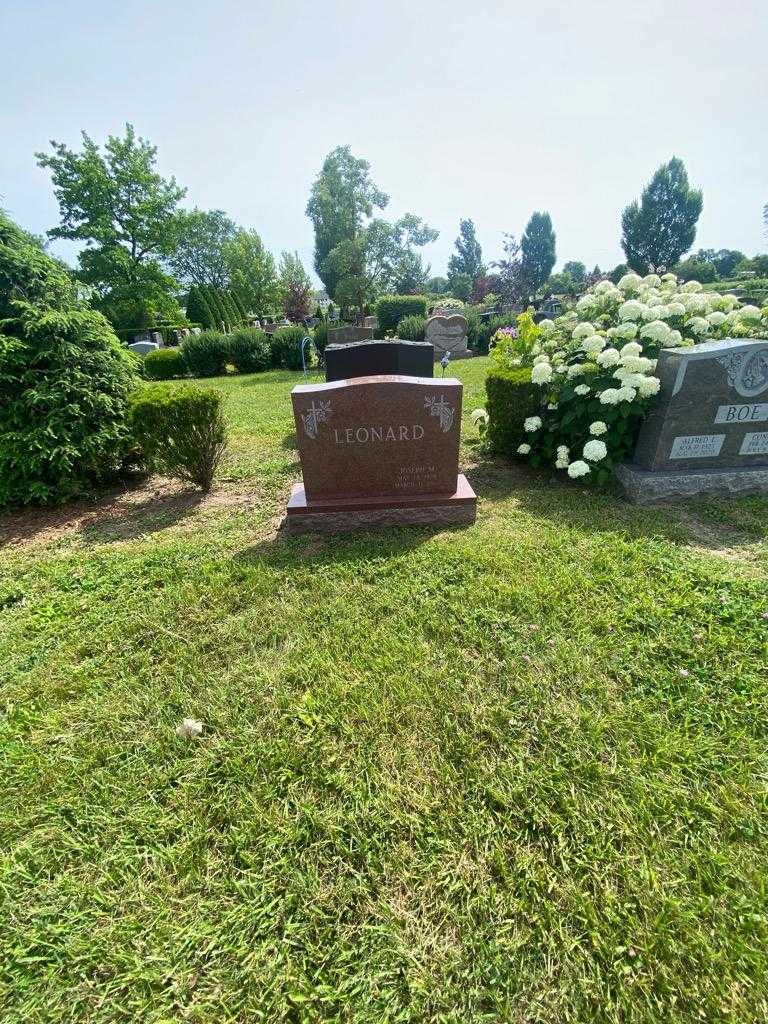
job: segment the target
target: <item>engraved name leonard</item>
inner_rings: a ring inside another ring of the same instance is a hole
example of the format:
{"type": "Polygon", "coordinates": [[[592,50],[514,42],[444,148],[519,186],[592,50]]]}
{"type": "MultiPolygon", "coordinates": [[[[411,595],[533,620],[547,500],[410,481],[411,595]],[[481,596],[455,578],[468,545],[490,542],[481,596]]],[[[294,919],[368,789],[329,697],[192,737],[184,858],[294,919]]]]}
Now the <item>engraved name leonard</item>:
{"type": "MultiPolygon", "coordinates": [[[[353,427],[333,428],[333,435],[335,443],[340,445],[365,444],[376,442],[418,441],[425,437],[425,429],[420,423],[390,425],[382,424],[353,427]]],[[[305,413],[300,414],[303,427],[307,436],[315,441],[318,437],[320,423],[327,423],[332,413],[331,401],[316,403],[314,400],[305,413]]],[[[449,432],[454,423],[456,409],[442,394],[438,397],[425,396],[424,408],[428,410],[431,417],[437,418],[440,430],[444,433],[449,432]]]]}

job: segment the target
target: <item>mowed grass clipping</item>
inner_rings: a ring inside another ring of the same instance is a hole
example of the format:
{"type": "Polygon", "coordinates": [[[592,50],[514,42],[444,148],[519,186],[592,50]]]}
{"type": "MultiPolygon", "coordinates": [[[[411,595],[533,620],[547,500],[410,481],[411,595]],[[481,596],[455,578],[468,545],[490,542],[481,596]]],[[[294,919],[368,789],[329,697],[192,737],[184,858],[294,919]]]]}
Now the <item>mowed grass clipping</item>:
{"type": "Polygon", "coordinates": [[[485,458],[468,414],[481,401],[485,359],[452,367],[465,382],[463,463],[480,497],[477,525],[452,531],[396,530],[326,538],[285,538],[274,531],[297,471],[289,393],[300,374],[223,378],[233,445],[215,498],[165,515],[147,501],[121,523],[89,526],[6,548],[0,578],[0,1021],[7,1022],[426,1022],[755,1022],[768,1016],[767,763],[768,501],[755,498],[648,510],[485,458]],[[199,741],[180,740],[174,730],[185,715],[205,722],[199,741]]]}

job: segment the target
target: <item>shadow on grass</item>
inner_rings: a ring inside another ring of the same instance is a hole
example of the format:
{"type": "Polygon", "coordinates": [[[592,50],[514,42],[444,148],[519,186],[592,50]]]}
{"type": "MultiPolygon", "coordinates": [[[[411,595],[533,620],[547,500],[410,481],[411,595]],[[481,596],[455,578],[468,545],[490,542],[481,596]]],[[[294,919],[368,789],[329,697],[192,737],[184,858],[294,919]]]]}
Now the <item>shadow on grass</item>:
{"type": "Polygon", "coordinates": [[[643,506],[634,505],[625,498],[618,483],[600,491],[571,481],[562,474],[549,470],[537,470],[517,461],[485,456],[466,473],[479,498],[491,503],[513,498],[516,506],[530,514],[587,533],[621,533],[633,538],[649,538],[719,550],[758,542],[768,537],[768,500],[764,497],[729,499],[708,498],[643,506]]]}
{"type": "Polygon", "coordinates": [[[140,502],[120,505],[103,516],[80,524],[79,531],[86,542],[101,543],[132,539],[159,531],[174,525],[196,510],[205,497],[200,490],[186,490],[179,493],[158,496],[154,495],[140,502]]]}

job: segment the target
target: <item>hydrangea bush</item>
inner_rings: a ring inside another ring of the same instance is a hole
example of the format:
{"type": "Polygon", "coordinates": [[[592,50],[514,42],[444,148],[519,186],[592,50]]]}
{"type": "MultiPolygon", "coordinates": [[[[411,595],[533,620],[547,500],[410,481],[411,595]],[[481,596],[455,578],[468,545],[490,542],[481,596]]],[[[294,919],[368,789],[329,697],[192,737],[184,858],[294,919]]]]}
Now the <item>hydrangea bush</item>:
{"type": "Polygon", "coordinates": [[[659,350],[726,338],[768,339],[768,310],[744,305],[733,295],[704,291],[697,281],[682,283],[672,274],[644,276],[628,273],[616,284],[603,280],[588,291],[567,315],[535,325],[530,312],[519,316],[517,337],[510,332],[498,332],[493,339],[492,359],[507,367],[531,366],[531,380],[542,388],[542,413],[525,420],[526,438],[516,450],[537,466],[551,465],[574,478],[585,477],[602,484],[612,475],[614,467],[632,452],[641,421],[661,386],[655,372],[659,350]]]}

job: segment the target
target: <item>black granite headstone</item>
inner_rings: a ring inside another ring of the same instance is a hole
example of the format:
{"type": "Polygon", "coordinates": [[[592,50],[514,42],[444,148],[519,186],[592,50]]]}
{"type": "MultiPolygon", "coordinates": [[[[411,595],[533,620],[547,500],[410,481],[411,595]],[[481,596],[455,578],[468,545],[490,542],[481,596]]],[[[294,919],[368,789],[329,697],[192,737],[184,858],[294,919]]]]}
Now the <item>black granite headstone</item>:
{"type": "Polygon", "coordinates": [[[399,340],[375,340],[339,345],[330,343],[325,350],[326,378],[327,382],[372,375],[395,375],[417,377],[433,377],[434,348],[430,343],[399,340]]]}
{"type": "Polygon", "coordinates": [[[370,340],[374,340],[374,328],[369,326],[351,325],[329,329],[328,334],[328,344],[346,344],[370,340]]]}

